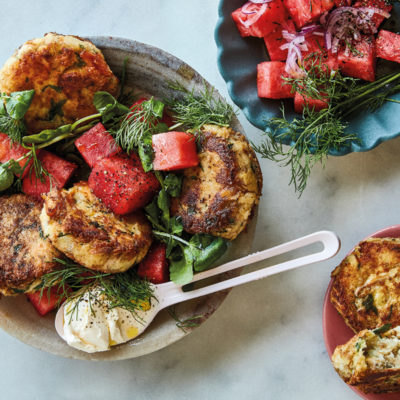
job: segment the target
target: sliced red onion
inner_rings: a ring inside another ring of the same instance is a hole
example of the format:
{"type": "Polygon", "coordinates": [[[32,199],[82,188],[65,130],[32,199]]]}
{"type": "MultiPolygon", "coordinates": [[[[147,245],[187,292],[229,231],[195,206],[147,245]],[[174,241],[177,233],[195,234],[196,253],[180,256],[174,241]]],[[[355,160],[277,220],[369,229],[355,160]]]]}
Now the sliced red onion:
{"type": "Polygon", "coordinates": [[[320,26],[315,24],[313,24],[303,27],[299,33],[302,34],[307,34],[313,32],[318,29],[320,28],[320,26]]]}
{"type": "Polygon", "coordinates": [[[241,11],[243,13],[247,15],[254,14],[257,12],[254,10],[247,10],[250,9],[248,8],[253,6],[253,3],[249,1],[250,2],[248,2],[244,5],[242,6],[241,11]]]}
{"type": "MultiPolygon", "coordinates": [[[[261,16],[266,10],[267,9],[267,5],[265,2],[259,9],[258,11],[257,11],[253,14],[245,21],[241,20],[241,21],[246,28],[248,28],[256,22],[258,21],[258,20],[261,16]]],[[[245,7],[247,3],[248,4],[247,2],[245,5],[245,7]]]]}
{"type": "Polygon", "coordinates": [[[378,14],[388,18],[390,14],[382,10],[372,7],[340,7],[331,12],[325,23],[325,40],[326,48],[334,53],[337,53],[341,42],[354,41],[361,41],[362,33],[369,34],[377,33],[377,28],[371,19],[374,14],[378,14]]]}

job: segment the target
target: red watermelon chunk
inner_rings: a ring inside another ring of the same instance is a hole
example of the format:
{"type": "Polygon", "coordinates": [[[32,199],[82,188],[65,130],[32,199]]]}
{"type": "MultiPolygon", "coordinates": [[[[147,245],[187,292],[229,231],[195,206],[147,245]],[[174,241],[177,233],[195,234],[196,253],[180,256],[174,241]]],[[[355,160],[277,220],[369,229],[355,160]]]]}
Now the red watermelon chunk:
{"type": "Polygon", "coordinates": [[[288,53],[288,49],[283,50],[279,48],[288,42],[282,37],[282,31],[285,30],[291,33],[295,33],[296,31],[294,24],[291,20],[287,20],[282,23],[279,27],[272,32],[265,36],[264,37],[264,41],[268,51],[269,57],[271,61],[285,61],[287,57],[288,53]]]}
{"type": "Polygon", "coordinates": [[[97,162],[102,159],[116,154],[121,151],[120,147],[116,143],[113,137],[107,131],[102,123],[98,123],[75,141],[75,145],[88,165],[93,168],[96,163],[97,162]]]}
{"type": "MultiPolygon", "coordinates": [[[[385,0],[362,0],[355,2],[354,7],[358,8],[359,7],[370,7],[378,9],[384,12],[385,13],[389,13],[392,9],[392,5],[391,5],[385,0]]],[[[375,23],[376,27],[379,27],[381,23],[385,20],[385,16],[375,13],[372,18],[372,21],[375,23]]]]}
{"type": "Polygon", "coordinates": [[[162,170],[166,171],[182,169],[197,166],[199,162],[197,151],[195,138],[194,135],[186,132],[179,132],[172,131],[164,133],[156,134],[152,136],[152,144],[154,152],[154,157],[153,164],[154,170],[162,170]]]}
{"type": "Polygon", "coordinates": [[[149,281],[154,284],[159,284],[164,283],[169,281],[169,269],[168,262],[166,256],[166,244],[159,242],[153,242],[147,254],[144,259],[140,263],[137,272],[138,276],[149,281]]]}
{"type": "Polygon", "coordinates": [[[323,13],[328,11],[334,7],[334,0],[284,0],[284,3],[297,28],[301,28],[306,25],[312,22],[317,20],[323,13]]]}
{"type": "MultiPolygon", "coordinates": [[[[4,163],[12,159],[16,160],[20,158],[30,151],[25,149],[18,143],[12,141],[9,136],[3,133],[0,133],[0,163],[4,163]]],[[[32,164],[31,160],[28,165],[25,169],[23,173],[22,178],[26,176],[29,172],[30,167],[32,164]]],[[[24,167],[27,162],[27,158],[19,162],[21,168],[25,168],[24,167]]],[[[36,152],[39,154],[40,150],[36,152]]]]}
{"type": "Polygon", "coordinates": [[[376,47],[377,57],[396,62],[400,64],[400,35],[386,30],[381,30],[378,35],[376,42],[376,47]]]}
{"type": "Polygon", "coordinates": [[[319,111],[323,109],[328,107],[328,100],[325,101],[317,99],[314,99],[296,92],[294,99],[294,103],[295,111],[302,114],[304,109],[307,105],[310,110],[319,111]]]}
{"type": "Polygon", "coordinates": [[[285,63],[278,61],[268,61],[258,64],[257,69],[257,82],[258,96],[260,97],[273,99],[290,98],[294,97],[294,93],[291,93],[291,85],[285,84],[283,77],[289,77],[285,70],[285,63]]]}
{"type": "Polygon", "coordinates": [[[284,22],[287,18],[287,13],[282,0],[272,0],[271,2],[263,4],[246,3],[245,6],[248,12],[256,11],[254,13],[248,14],[243,12],[243,6],[232,13],[232,17],[242,37],[252,36],[259,37],[263,37],[274,31],[278,25],[284,22]]]}
{"type": "Polygon", "coordinates": [[[43,167],[51,176],[45,176],[43,183],[36,175],[34,169],[31,169],[31,173],[23,179],[22,187],[22,191],[26,194],[30,195],[38,199],[41,199],[41,195],[49,192],[52,187],[63,188],[76,169],[77,165],[69,162],[45,150],[42,150],[38,157],[43,167]]]}
{"type": "Polygon", "coordinates": [[[89,177],[89,186],[97,197],[103,201],[103,203],[115,213],[121,215],[128,214],[145,206],[153,197],[160,187],[159,182],[153,173],[149,172],[144,172],[140,159],[136,154],[132,153],[131,156],[121,154],[105,158],[96,163],[89,177]]]}
{"type": "Polygon", "coordinates": [[[352,51],[348,49],[341,49],[338,53],[338,61],[340,70],[344,75],[365,80],[371,82],[375,80],[375,68],[376,60],[375,43],[374,38],[363,37],[361,41],[352,46],[355,48],[352,51]]]}

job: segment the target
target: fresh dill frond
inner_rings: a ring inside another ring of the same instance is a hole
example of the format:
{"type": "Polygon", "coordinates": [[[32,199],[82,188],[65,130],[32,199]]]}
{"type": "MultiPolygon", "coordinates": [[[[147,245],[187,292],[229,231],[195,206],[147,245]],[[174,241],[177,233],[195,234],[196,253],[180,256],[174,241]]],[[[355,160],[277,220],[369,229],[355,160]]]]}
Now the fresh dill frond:
{"type": "Polygon", "coordinates": [[[155,299],[154,292],[151,285],[148,281],[140,279],[133,268],[123,273],[114,274],[98,272],[84,267],[71,261],[55,258],[52,260],[59,264],[60,268],[43,275],[39,284],[36,289],[42,292],[56,286],[59,290],[60,298],[65,298],[66,301],[75,300],[75,305],[71,312],[77,312],[78,305],[86,293],[95,287],[104,295],[108,303],[108,308],[120,307],[132,312],[135,317],[139,318],[137,312],[146,308],[146,304],[150,303],[152,299],[155,299]]]}
{"type": "Polygon", "coordinates": [[[233,116],[236,114],[232,106],[228,104],[222,99],[214,96],[214,89],[210,88],[204,82],[204,89],[196,94],[194,90],[189,91],[178,82],[169,82],[169,87],[174,90],[182,93],[184,95],[177,98],[171,97],[163,101],[172,113],[177,124],[176,126],[181,126],[189,132],[197,132],[204,124],[212,124],[225,127],[229,127],[233,116]]]}
{"type": "Polygon", "coordinates": [[[131,112],[124,116],[120,124],[117,124],[116,128],[111,127],[110,129],[116,141],[125,151],[129,153],[140,145],[145,137],[154,133],[158,121],[162,116],[164,104],[152,98],[151,99],[135,105],[131,108],[131,112]]]}
{"type": "Polygon", "coordinates": [[[282,116],[273,118],[268,121],[265,135],[267,139],[258,145],[253,144],[256,151],[264,158],[278,162],[282,166],[289,166],[291,170],[291,178],[289,184],[293,184],[296,192],[301,196],[306,187],[308,178],[314,165],[318,163],[324,164],[330,152],[339,151],[349,146],[359,139],[356,133],[349,130],[348,116],[360,110],[372,112],[378,109],[387,101],[400,102],[389,97],[400,91],[400,73],[395,73],[383,76],[373,82],[363,83],[358,79],[342,76],[338,70],[330,72],[323,62],[322,57],[312,53],[304,62],[308,69],[302,67],[305,73],[302,78],[285,78],[286,84],[291,85],[292,92],[297,92],[304,97],[306,104],[308,99],[313,99],[327,102],[327,108],[317,111],[306,105],[301,117],[288,118],[285,114],[285,108],[281,108],[282,116]]]}
{"type": "Polygon", "coordinates": [[[25,134],[26,130],[25,124],[23,120],[18,120],[13,118],[8,115],[0,115],[0,132],[6,133],[10,138],[14,142],[21,143],[23,135],[25,134]]]}
{"type": "Polygon", "coordinates": [[[187,318],[183,320],[179,318],[176,312],[176,306],[172,306],[168,308],[168,311],[170,315],[176,322],[176,326],[184,332],[186,333],[188,328],[192,328],[196,327],[200,325],[204,316],[205,315],[196,315],[192,317],[187,318]]]}

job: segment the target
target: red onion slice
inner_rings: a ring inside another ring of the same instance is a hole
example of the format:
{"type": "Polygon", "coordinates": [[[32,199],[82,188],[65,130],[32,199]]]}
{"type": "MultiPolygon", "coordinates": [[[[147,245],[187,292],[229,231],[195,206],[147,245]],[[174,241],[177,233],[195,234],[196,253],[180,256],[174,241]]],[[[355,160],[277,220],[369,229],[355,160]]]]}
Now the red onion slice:
{"type": "Polygon", "coordinates": [[[250,9],[248,8],[253,6],[253,3],[249,1],[250,2],[248,2],[242,6],[241,11],[243,13],[247,15],[254,14],[257,12],[253,9],[254,10],[248,10],[250,9]]]}
{"type": "MultiPolygon", "coordinates": [[[[241,21],[246,28],[248,28],[256,22],[258,21],[258,20],[261,16],[267,9],[268,6],[265,2],[259,9],[259,10],[254,13],[252,13],[250,17],[245,21],[241,20],[241,21]]],[[[247,4],[246,2],[245,6],[247,4]]],[[[248,5],[247,8],[249,7],[248,5]]]]}

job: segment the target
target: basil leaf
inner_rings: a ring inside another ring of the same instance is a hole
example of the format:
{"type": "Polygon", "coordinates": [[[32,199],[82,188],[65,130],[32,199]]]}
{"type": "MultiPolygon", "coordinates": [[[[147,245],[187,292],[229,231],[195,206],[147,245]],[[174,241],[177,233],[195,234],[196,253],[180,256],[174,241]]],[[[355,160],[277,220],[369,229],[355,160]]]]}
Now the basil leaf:
{"type": "Polygon", "coordinates": [[[179,197],[181,192],[182,182],[182,176],[180,176],[173,174],[168,174],[165,178],[163,182],[163,186],[167,193],[173,197],[179,197]]]}
{"type": "Polygon", "coordinates": [[[5,98],[5,107],[7,112],[10,117],[14,119],[19,120],[23,119],[25,114],[30,106],[34,96],[35,92],[34,90],[28,90],[26,91],[22,91],[14,92],[5,98]]]}
{"type": "Polygon", "coordinates": [[[119,103],[109,92],[100,91],[95,93],[93,100],[93,104],[97,110],[102,116],[103,123],[106,123],[117,117],[119,117],[130,112],[129,108],[119,103]]]}
{"type": "Polygon", "coordinates": [[[184,285],[191,282],[193,278],[193,256],[189,248],[185,247],[186,248],[181,248],[180,252],[171,259],[170,260],[170,279],[178,285],[184,285]]]}
{"type": "Polygon", "coordinates": [[[227,248],[227,243],[223,238],[219,237],[214,237],[210,235],[202,234],[196,234],[190,239],[191,249],[194,259],[194,267],[195,271],[199,272],[205,270],[211,266],[215,262],[226,252],[227,248]]]}
{"type": "Polygon", "coordinates": [[[12,185],[14,180],[14,176],[12,172],[7,168],[0,166],[0,191],[3,191],[7,189],[12,185]]]}
{"type": "Polygon", "coordinates": [[[153,98],[151,98],[151,99],[147,101],[150,105],[152,110],[153,115],[157,118],[162,118],[164,109],[164,103],[158,100],[156,100],[153,98]]]}
{"type": "Polygon", "coordinates": [[[152,145],[152,139],[151,134],[146,134],[142,139],[142,140],[138,148],[138,152],[143,168],[145,172],[148,172],[153,169],[153,163],[154,153],[152,145]]]}
{"type": "Polygon", "coordinates": [[[159,208],[161,211],[161,219],[164,225],[168,228],[170,220],[169,201],[169,197],[165,190],[163,188],[159,193],[158,197],[157,198],[157,204],[159,208]]]}

